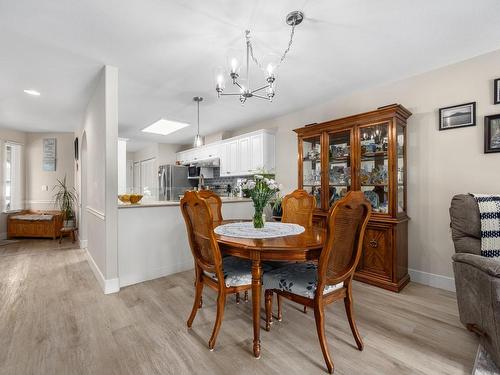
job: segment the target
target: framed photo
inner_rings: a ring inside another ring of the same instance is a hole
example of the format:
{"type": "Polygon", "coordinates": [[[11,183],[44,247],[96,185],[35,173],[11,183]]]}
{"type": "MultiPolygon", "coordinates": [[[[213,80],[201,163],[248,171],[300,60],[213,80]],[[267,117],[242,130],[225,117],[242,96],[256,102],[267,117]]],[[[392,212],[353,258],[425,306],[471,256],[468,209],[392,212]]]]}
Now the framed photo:
{"type": "Polygon", "coordinates": [[[441,108],[439,110],[439,130],[445,130],[463,127],[474,126],[476,125],[476,102],[472,102],[459,105],[441,108]]]}
{"type": "Polygon", "coordinates": [[[496,114],[498,115],[485,116],[484,139],[485,140],[484,145],[484,153],[491,153],[500,152],[500,114],[496,114]]]}
{"type": "Polygon", "coordinates": [[[494,104],[500,104],[500,78],[494,80],[494,104]]]}

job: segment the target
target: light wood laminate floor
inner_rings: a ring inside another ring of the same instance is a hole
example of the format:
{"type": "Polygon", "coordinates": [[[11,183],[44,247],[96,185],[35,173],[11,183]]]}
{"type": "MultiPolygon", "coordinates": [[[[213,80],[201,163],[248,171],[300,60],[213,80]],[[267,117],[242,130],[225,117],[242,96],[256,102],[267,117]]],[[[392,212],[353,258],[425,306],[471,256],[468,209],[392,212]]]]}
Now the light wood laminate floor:
{"type": "MultiPolygon", "coordinates": [[[[224,374],[325,374],[325,367],[316,334],[313,313],[303,314],[297,305],[285,302],[283,322],[273,324],[271,332],[261,331],[262,355],[259,360],[252,357],[252,339],[251,303],[234,304],[234,298],[230,298],[215,351],[209,352],[207,345],[215,317],[215,293],[205,290],[204,306],[198,313],[191,331],[186,328],[185,322],[191,309],[194,289],[192,272],[186,272],[124,288],[117,294],[103,295],[86,261],[85,252],[64,241],[62,245],[50,240],[26,240],[0,247],[0,374],[224,374]]],[[[327,307],[326,331],[337,374],[470,374],[477,347],[477,339],[460,325],[454,293],[411,283],[399,295],[363,284],[356,283],[354,289],[355,312],[359,329],[365,344],[364,352],[357,351],[346,319],[342,302],[327,307]]]]}

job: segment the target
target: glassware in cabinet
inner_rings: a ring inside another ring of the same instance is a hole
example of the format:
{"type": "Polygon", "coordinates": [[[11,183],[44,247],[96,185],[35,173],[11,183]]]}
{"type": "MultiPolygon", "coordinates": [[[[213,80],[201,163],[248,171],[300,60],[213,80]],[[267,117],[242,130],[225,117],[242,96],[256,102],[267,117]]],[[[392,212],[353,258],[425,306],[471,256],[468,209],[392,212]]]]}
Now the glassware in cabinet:
{"type": "Polygon", "coordinates": [[[311,194],[316,198],[316,205],[318,208],[322,208],[321,195],[321,158],[321,135],[304,138],[302,142],[302,188],[311,194]]]}
{"type": "Polygon", "coordinates": [[[359,178],[360,188],[370,202],[374,213],[388,214],[390,209],[389,205],[390,199],[389,173],[390,169],[389,156],[389,122],[382,123],[365,126],[359,128],[359,133],[360,145],[359,149],[360,155],[359,178]]]}
{"type": "Polygon", "coordinates": [[[328,135],[328,205],[331,206],[339,199],[343,197],[351,190],[352,182],[352,173],[351,144],[352,134],[351,130],[330,133],[328,135]]]}

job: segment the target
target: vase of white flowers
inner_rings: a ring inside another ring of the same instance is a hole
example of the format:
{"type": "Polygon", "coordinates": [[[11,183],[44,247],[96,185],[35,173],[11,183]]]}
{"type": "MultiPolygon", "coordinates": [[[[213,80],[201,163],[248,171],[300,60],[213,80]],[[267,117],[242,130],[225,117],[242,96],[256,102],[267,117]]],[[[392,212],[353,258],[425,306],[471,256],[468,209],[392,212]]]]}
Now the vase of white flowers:
{"type": "Polygon", "coordinates": [[[264,228],[263,210],[279,190],[278,184],[272,179],[270,179],[261,175],[255,175],[253,180],[243,180],[241,187],[244,193],[252,199],[255,211],[253,219],[253,224],[255,228],[264,228]]]}

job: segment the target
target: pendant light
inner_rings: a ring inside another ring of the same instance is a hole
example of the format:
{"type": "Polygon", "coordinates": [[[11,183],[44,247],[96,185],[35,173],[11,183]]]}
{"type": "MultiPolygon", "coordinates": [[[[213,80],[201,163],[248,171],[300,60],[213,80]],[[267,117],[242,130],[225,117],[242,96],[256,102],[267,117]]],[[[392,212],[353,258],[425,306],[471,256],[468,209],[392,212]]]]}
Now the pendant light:
{"type": "Polygon", "coordinates": [[[203,146],[203,140],[201,136],[200,135],[200,121],[199,110],[200,102],[203,101],[203,97],[197,97],[199,96],[193,98],[193,99],[197,104],[197,134],[195,137],[194,142],[193,144],[195,148],[203,146]]]}

